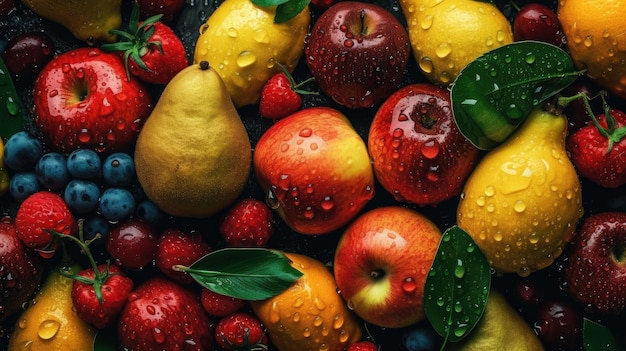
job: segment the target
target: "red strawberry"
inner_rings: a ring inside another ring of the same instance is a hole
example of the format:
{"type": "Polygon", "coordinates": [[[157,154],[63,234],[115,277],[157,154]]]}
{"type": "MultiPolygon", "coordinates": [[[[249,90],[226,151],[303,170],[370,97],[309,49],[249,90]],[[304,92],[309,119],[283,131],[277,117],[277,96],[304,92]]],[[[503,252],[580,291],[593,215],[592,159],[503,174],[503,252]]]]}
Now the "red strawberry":
{"type": "Polygon", "coordinates": [[[240,312],[231,314],[221,319],[216,326],[215,331],[215,337],[219,346],[226,350],[267,350],[267,337],[264,329],[260,321],[254,316],[248,313],[240,312]]]}
{"type": "Polygon", "coordinates": [[[272,219],[273,217],[271,209],[262,201],[252,198],[247,198],[238,201],[230,208],[220,222],[219,232],[229,247],[264,247],[273,234],[274,230],[272,219]]]}
{"type": "Polygon", "coordinates": [[[29,299],[36,289],[41,279],[43,269],[41,257],[34,255],[32,250],[27,249],[23,243],[18,238],[14,222],[10,217],[7,216],[0,219],[0,323],[2,323],[5,319],[22,310],[22,305],[29,299]]]}
{"type": "Polygon", "coordinates": [[[165,23],[172,23],[178,15],[185,4],[185,0],[137,0],[140,11],[142,17],[145,18],[160,14],[163,16],[161,20],[165,23]]]}
{"type": "Polygon", "coordinates": [[[126,303],[134,285],[132,280],[128,277],[115,265],[102,264],[97,266],[98,273],[92,268],[85,269],[78,273],[78,276],[72,277],[74,280],[72,288],[72,301],[77,313],[80,318],[100,329],[107,327],[120,313],[126,303]]]}
{"type": "Polygon", "coordinates": [[[81,47],[64,52],[53,58],[40,72],[34,84],[34,125],[50,147],[64,153],[69,153],[78,148],[88,148],[101,152],[130,150],[142,126],[152,109],[152,97],[139,80],[129,82],[124,77],[124,64],[118,55],[105,53],[97,48],[81,47]]]}
{"type": "Polygon", "coordinates": [[[352,344],[348,347],[347,351],[377,351],[378,349],[376,345],[373,342],[369,341],[363,341],[352,344]]]}
{"type": "Polygon", "coordinates": [[[139,8],[135,6],[131,14],[128,31],[111,30],[122,38],[120,42],[101,45],[101,49],[105,51],[122,51],[129,81],[131,74],[146,82],[154,84],[167,84],[179,71],[188,66],[188,62],[185,49],[182,42],[169,26],[159,21],[161,15],[153,16],[139,23],[139,8]]]}
{"type": "Polygon", "coordinates": [[[122,348],[130,350],[152,351],[171,350],[201,351],[202,350],[213,350],[214,337],[212,327],[212,322],[202,307],[198,295],[171,280],[160,277],[152,277],[141,284],[131,293],[118,321],[118,334],[122,348]]]}
{"type": "Polygon", "coordinates": [[[287,116],[297,111],[301,106],[302,100],[300,94],[316,94],[318,93],[299,89],[300,86],[309,82],[312,78],[296,84],[289,71],[283,66],[279,64],[283,72],[276,73],[267,81],[262,89],[259,109],[261,116],[269,119],[276,120],[287,116]]]}
{"type": "Polygon", "coordinates": [[[176,271],[171,268],[175,265],[180,265],[189,266],[199,259],[207,254],[211,251],[211,247],[204,241],[200,233],[196,232],[186,233],[178,229],[169,228],[165,230],[159,238],[158,246],[156,254],[156,263],[160,270],[168,277],[181,283],[189,283],[193,282],[193,278],[188,273],[180,271],[176,271]]]}
{"type": "Polygon", "coordinates": [[[17,211],[15,222],[18,236],[28,247],[38,250],[54,250],[57,242],[53,243],[53,236],[44,229],[53,230],[60,233],[68,235],[72,235],[76,234],[78,228],[77,223],[71,212],[62,197],[56,193],[45,191],[40,191],[31,195],[24,200],[17,211]]]}
{"type": "Polygon", "coordinates": [[[626,127],[626,114],[620,110],[610,109],[604,113],[592,118],[593,123],[583,127],[570,136],[567,145],[571,160],[580,174],[584,177],[606,188],[616,188],[626,183],[626,127]]]}
{"type": "Polygon", "coordinates": [[[220,294],[206,288],[203,288],[201,294],[201,302],[204,309],[210,316],[219,317],[221,318],[239,311],[245,307],[247,301],[240,299],[220,294]]]}

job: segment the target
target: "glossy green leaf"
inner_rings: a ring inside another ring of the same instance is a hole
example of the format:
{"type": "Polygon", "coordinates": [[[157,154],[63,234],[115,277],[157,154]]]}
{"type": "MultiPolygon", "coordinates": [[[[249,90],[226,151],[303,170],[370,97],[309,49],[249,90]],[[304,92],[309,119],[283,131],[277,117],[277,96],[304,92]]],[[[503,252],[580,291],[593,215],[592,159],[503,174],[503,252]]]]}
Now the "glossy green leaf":
{"type": "Polygon", "coordinates": [[[14,134],[24,129],[26,119],[25,112],[17,93],[11,76],[2,58],[0,56],[0,137],[5,141],[14,134]]]}
{"type": "Polygon", "coordinates": [[[457,226],[453,226],[447,230],[443,234],[434,260],[425,283],[424,304],[426,316],[436,331],[447,341],[455,342],[464,338],[474,327],[483,315],[489,293],[491,282],[490,267],[486,258],[480,249],[466,232],[457,226]]]}
{"type": "Polygon", "coordinates": [[[585,318],[583,324],[583,342],[585,351],[617,351],[618,347],[617,342],[610,330],[603,325],[589,319],[585,318]]]}
{"type": "Polygon", "coordinates": [[[282,4],[277,7],[276,12],[274,19],[274,23],[282,23],[286,22],[295,17],[309,4],[310,0],[290,0],[282,4]]]}
{"type": "Polygon", "coordinates": [[[572,59],[565,51],[551,44],[534,41],[520,41],[503,46],[487,52],[468,64],[457,77],[451,88],[451,95],[454,118],[461,132],[478,148],[488,150],[502,143],[519,126],[534,107],[570,85],[582,72],[575,69],[572,59]]]}
{"type": "Polygon", "coordinates": [[[287,2],[291,0],[250,0],[252,3],[258,6],[263,7],[277,6],[287,2]]]}
{"type": "Polygon", "coordinates": [[[177,267],[177,269],[187,272],[201,285],[215,292],[225,295],[247,300],[263,300],[278,294],[293,284],[302,274],[301,272],[291,266],[289,258],[280,251],[260,248],[226,248],[209,253],[197,261],[189,267],[177,267]]]}

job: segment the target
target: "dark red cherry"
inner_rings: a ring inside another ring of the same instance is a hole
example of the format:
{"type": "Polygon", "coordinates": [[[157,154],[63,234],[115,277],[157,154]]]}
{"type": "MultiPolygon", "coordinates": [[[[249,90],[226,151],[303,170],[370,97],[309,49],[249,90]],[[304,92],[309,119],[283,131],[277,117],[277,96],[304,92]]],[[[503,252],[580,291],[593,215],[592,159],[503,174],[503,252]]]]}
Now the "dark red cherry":
{"type": "Polygon", "coordinates": [[[153,263],[158,246],[158,236],[151,225],[146,221],[138,219],[132,219],[118,224],[108,233],[105,246],[108,253],[114,259],[114,263],[122,267],[130,269],[139,269],[147,266],[153,263]]]}
{"type": "Polygon", "coordinates": [[[583,321],[581,312],[575,308],[573,304],[563,299],[551,299],[546,301],[539,306],[533,328],[535,332],[540,338],[547,350],[561,351],[570,350],[582,350],[582,325],[583,321]]]}
{"type": "Polygon", "coordinates": [[[514,37],[516,41],[527,40],[534,40],[549,43],[558,46],[562,46],[566,40],[555,12],[543,4],[530,3],[523,6],[514,18],[513,29],[514,37]]]}
{"type": "MultiPolygon", "coordinates": [[[[566,96],[573,96],[579,93],[583,93],[593,99],[589,101],[589,104],[596,115],[602,112],[602,100],[596,95],[599,93],[600,89],[592,80],[585,76],[581,76],[574,83],[562,91],[561,95],[566,96]]],[[[591,122],[591,119],[587,112],[587,109],[582,98],[572,101],[564,107],[563,111],[568,120],[568,132],[570,135],[587,125],[591,122]]]]}
{"type": "Polygon", "coordinates": [[[42,32],[27,32],[10,39],[2,55],[4,61],[8,70],[15,80],[17,82],[25,80],[32,80],[52,58],[54,54],[54,45],[52,40],[49,36],[42,32]]]}

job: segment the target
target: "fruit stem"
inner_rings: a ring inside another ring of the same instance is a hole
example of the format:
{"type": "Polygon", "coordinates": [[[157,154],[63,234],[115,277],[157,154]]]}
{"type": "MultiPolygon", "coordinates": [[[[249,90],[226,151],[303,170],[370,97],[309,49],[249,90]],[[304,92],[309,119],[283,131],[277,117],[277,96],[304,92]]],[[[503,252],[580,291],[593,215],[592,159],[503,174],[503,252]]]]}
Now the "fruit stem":
{"type": "Polygon", "coordinates": [[[363,35],[367,34],[368,30],[367,26],[365,24],[365,14],[366,14],[364,9],[361,9],[359,13],[360,23],[361,24],[360,29],[360,34],[364,34],[363,35]]]}

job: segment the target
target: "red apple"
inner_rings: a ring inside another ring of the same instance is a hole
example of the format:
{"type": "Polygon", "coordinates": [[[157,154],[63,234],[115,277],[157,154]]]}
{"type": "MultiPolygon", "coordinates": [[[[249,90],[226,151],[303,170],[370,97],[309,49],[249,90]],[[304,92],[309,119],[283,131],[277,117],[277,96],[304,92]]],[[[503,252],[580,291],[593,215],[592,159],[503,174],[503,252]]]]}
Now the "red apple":
{"type": "Polygon", "coordinates": [[[304,51],[307,64],[311,72],[322,91],[338,103],[350,108],[367,108],[381,102],[399,87],[408,64],[410,52],[410,42],[406,29],[390,12],[378,5],[355,1],[344,1],[332,5],[318,18],[306,39],[304,51]]]}
{"type": "Polygon", "coordinates": [[[365,321],[381,327],[402,328],[425,319],[423,303],[424,286],[429,269],[436,254],[442,233],[433,222],[423,215],[413,210],[398,206],[388,206],[374,209],[361,215],[351,223],[341,237],[336,249],[334,261],[334,275],[341,295],[352,310],[365,321]]]}
{"type": "Polygon", "coordinates": [[[49,146],[61,152],[68,153],[79,148],[90,148],[100,152],[127,151],[132,148],[140,129],[151,111],[152,103],[149,93],[138,80],[127,81],[123,60],[116,54],[103,52],[96,48],[78,48],[63,53],[52,59],[39,74],[34,84],[34,103],[35,125],[42,136],[46,137],[49,146]]]}
{"type": "Polygon", "coordinates": [[[568,265],[565,271],[565,280],[567,284],[567,289],[576,300],[586,305],[590,311],[608,314],[619,314],[626,310],[626,212],[605,212],[590,215],[584,221],[578,233],[575,234],[568,260],[568,265]]]}
{"type": "Polygon", "coordinates": [[[273,124],[261,137],[254,150],[254,169],[257,180],[267,195],[267,202],[292,229],[302,234],[319,235],[338,229],[352,220],[373,196],[374,186],[374,176],[365,143],[353,128],[348,119],[338,110],[325,107],[314,107],[301,110],[273,124]]]}
{"type": "Polygon", "coordinates": [[[404,201],[421,205],[434,205],[460,194],[463,184],[472,170],[480,153],[460,132],[453,118],[449,91],[431,84],[419,83],[405,86],[394,93],[380,106],[370,126],[368,141],[368,149],[373,162],[376,177],[384,189],[391,193],[397,201],[404,201]]]}

